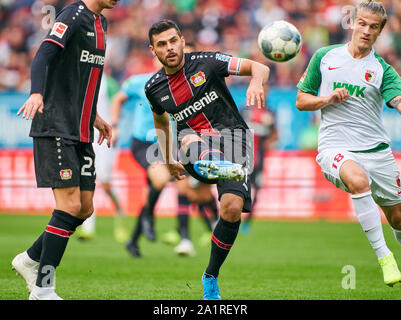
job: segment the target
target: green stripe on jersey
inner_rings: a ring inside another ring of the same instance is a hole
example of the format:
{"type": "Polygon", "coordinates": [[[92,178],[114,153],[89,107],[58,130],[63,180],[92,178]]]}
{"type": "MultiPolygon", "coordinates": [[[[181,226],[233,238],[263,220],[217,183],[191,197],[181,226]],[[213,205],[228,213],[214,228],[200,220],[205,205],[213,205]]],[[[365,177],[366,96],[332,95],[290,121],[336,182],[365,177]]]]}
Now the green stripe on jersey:
{"type": "Polygon", "coordinates": [[[382,96],[386,103],[390,102],[394,98],[399,95],[401,95],[401,78],[397,72],[392,66],[385,62],[383,58],[375,52],[375,56],[381,65],[383,69],[383,74],[382,83],[380,89],[382,96]]]}
{"type": "Polygon", "coordinates": [[[367,153],[378,152],[386,149],[390,146],[388,144],[384,143],[380,143],[379,145],[371,149],[366,150],[352,151],[350,152],[357,153],[367,153]]]}
{"type": "Polygon", "coordinates": [[[306,71],[306,74],[302,77],[297,86],[301,91],[317,96],[321,84],[321,80],[322,80],[320,67],[322,58],[331,50],[345,45],[343,44],[336,44],[338,45],[333,45],[321,48],[316,51],[312,57],[306,71]]]}

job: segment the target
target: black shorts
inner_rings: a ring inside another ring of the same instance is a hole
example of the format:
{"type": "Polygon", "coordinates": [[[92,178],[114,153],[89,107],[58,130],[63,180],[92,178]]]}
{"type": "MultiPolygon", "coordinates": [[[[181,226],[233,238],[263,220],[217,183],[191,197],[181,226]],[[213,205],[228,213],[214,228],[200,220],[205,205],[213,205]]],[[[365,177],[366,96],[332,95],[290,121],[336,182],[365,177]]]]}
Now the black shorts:
{"type": "Polygon", "coordinates": [[[63,138],[55,137],[38,137],[33,139],[34,160],[37,185],[40,188],[66,188],[79,186],[81,190],[86,190],[91,191],[95,190],[95,182],[96,178],[95,165],[95,152],[94,154],[92,143],[84,143],[63,138]]]}
{"type": "Polygon", "coordinates": [[[147,170],[152,163],[159,162],[163,162],[163,158],[157,143],[153,143],[147,142],[132,138],[131,151],[136,161],[146,170],[147,170]]]}
{"type": "MultiPolygon", "coordinates": [[[[226,158],[226,153],[224,154],[225,160],[231,161],[237,163],[241,163],[243,166],[246,173],[244,179],[238,182],[233,181],[224,179],[220,179],[210,180],[200,176],[194,171],[193,166],[190,162],[186,154],[180,148],[180,158],[186,171],[193,177],[199,181],[206,184],[216,184],[218,192],[218,197],[219,202],[223,194],[229,193],[234,194],[243,198],[244,204],[243,208],[243,212],[251,212],[252,203],[251,192],[251,182],[249,178],[249,174],[252,170],[251,169],[253,163],[252,156],[247,157],[244,163],[234,161],[236,160],[234,156],[226,158]]],[[[242,155],[252,155],[252,145],[243,140],[242,145],[242,155]]],[[[212,148],[217,149],[216,144],[212,148]]],[[[225,150],[222,146],[219,150],[225,150]]],[[[203,141],[206,139],[202,137],[203,141]]]]}

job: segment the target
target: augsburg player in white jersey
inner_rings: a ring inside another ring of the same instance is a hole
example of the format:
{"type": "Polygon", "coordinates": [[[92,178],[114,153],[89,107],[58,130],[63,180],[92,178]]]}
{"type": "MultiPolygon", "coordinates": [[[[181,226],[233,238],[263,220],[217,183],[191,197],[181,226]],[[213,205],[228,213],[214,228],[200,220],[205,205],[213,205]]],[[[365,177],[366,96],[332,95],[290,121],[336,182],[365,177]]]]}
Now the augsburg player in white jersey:
{"type": "Polygon", "coordinates": [[[337,187],[350,193],[358,219],[377,256],[383,272],[384,282],[390,286],[401,281],[401,275],[393,255],[387,246],[383,235],[380,214],[377,204],[381,207],[394,231],[397,240],[401,245],[401,184],[398,169],[390,147],[390,140],[382,122],[381,117],[384,99],[388,107],[395,108],[401,113],[401,78],[392,66],[388,65],[373,49],[373,45],[387,22],[387,14],[381,2],[364,0],[357,5],[353,19],[353,32],[351,41],[347,44],[321,48],[314,54],[304,75],[298,85],[297,108],[302,111],[312,111],[321,110],[321,123],[319,134],[318,155],[316,159],[320,166],[325,177],[337,187]]]}

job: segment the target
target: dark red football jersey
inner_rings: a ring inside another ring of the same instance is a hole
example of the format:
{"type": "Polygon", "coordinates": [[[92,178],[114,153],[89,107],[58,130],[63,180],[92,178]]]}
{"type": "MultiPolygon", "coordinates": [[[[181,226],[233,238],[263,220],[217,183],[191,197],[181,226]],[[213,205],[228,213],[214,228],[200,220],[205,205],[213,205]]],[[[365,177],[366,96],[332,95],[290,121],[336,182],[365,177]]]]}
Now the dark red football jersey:
{"type": "Polygon", "coordinates": [[[107,23],[104,16],[95,14],[87,8],[84,2],[78,1],[66,7],[59,13],[53,26],[44,40],[51,42],[63,48],[49,66],[47,72],[44,93],[44,114],[37,114],[32,122],[30,136],[35,137],[57,136],[88,143],[93,141],[93,126],[96,115],[96,108],[105,57],[107,23]]]}
{"type": "Polygon", "coordinates": [[[173,75],[166,75],[164,68],[155,73],[145,85],[145,93],[151,105],[152,111],[158,114],[169,113],[176,123],[178,133],[185,129],[190,129],[202,136],[212,136],[219,135],[219,131],[226,129],[248,129],[247,125],[241,116],[225,82],[225,78],[231,74],[239,74],[241,59],[217,52],[194,52],[185,54],[185,65],[173,75]]]}

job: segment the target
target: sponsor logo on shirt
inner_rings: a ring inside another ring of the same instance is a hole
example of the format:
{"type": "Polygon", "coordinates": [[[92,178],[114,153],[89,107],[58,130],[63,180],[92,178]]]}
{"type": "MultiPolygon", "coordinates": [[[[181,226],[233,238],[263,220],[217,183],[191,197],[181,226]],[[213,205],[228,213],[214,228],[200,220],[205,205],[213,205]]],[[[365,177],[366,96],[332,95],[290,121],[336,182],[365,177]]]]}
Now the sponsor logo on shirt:
{"type": "Polygon", "coordinates": [[[231,57],[223,54],[216,53],[215,58],[216,56],[216,59],[224,62],[228,62],[229,61],[231,57]]]}
{"type": "Polygon", "coordinates": [[[354,85],[346,83],[334,82],[333,85],[333,91],[338,88],[345,88],[349,91],[349,95],[351,96],[355,96],[357,98],[365,98],[364,92],[366,89],[366,87],[361,87],[358,85],[354,85]]]}
{"type": "Polygon", "coordinates": [[[62,180],[70,180],[72,177],[72,170],[70,169],[62,169],[64,170],[60,170],[60,176],[62,180]]]}
{"type": "Polygon", "coordinates": [[[201,71],[195,74],[196,75],[191,76],[190,80],[192,84],[196,87],[200,86],[201,85],[206,82],[206,78],[204,72],[201,71]]]}
{"type": "Polygon", "coordinates": [[[89,32],[88,30],[87,35],[87,36],[92,37],[96,36],[95,35],[95,33],[93,32],[89,32]]]}
{"type": "Polygon", "coordinates": [[[54,35],[59,38],[62,39],[64,35],[68,28],[69,27],[65,24],[60,22],[56,22],[58,23],[55,23],[50,34],[50,36],[54,35]]]}
{"type": "Polygon", "coordinates": [[[80,60],[80,62],[88,63],[92,64],[96,64],[102,66],[104,65],[105,56],[91,54],[90,52],[86,50],[82,50],[80,60]]]}
{"type": "Polygon", "coordinates": [[[169,99],[169,96],[167,95],[161,98],[161,102],[163,102],[169,99]]]}
{"type": "Polygon", "coordinates": [[[376,77],[376,73],[375,71],[367,70],[366,70],[364,79],[365,77],[366,82],[370,83],[374,82],[374,81],[376,77]]]}
{"type": "Polygon", "coordinates": [[[218,99],[218,94],[214,91],[209,92],[211,93],[206,93],[203,97],[179,112],[170,115],[176,120],[174,121],[181,121],[186,119],[196,112],[201,110],[211,103],[217,99],[218,99]]]}

